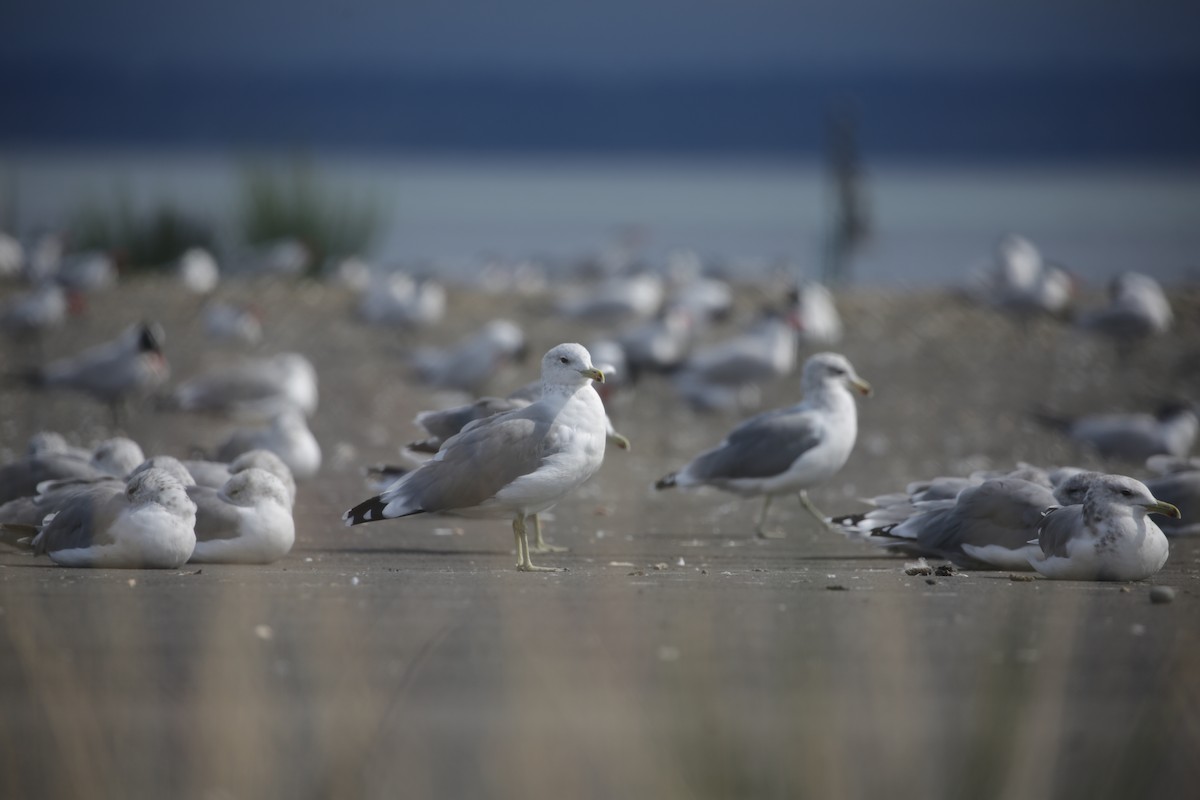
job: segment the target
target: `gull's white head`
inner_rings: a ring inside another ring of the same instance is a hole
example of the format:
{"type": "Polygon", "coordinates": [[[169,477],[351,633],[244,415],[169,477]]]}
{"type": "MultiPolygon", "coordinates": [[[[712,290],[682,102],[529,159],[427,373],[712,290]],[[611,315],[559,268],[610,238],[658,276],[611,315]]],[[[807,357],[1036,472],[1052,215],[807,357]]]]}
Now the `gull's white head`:
{"type": "Polygon", "coordinates": [[[182,462],[172,456],[160,455],[147,459],[134,469],[129,476],[131,478],[150,469],[160,469],[175,477],[184,487],[193,486],[196,482],[182,462]]]}
{"type": "Polygon", "coordinates": [[[246,507],[252,506],[261,500],[270,499],[287,508],[291,508],[291,498],[282,482],[276,476],[265,470],[256,468],[249,468],[235,474],[227,481],[219,492],[221,498],[231,504],[246,507]]]}
{"type": "Polygon", "coordinates": [[[115,437],[99,443],[93,451],[92,465],[102,471],[115,476],[124,477],[145,460],[145,456],[141,447],[133,440],[123,437],[115,437]]]}
{"type": "Polygon", "coordinates": [[[591,381],[604,382],[604,374],[593,365],[589,351],[581,345],[574,343],[563,343],[547,352],[542,361],[542,383],[547,386],[563,386],[573,388],[584,385],[591,381]]]}
{"type": "Polygon", "coordinates": [[[229,472],[234,475],[252,469],[257,469],[265,471],[275,476],[288,492],[289,504],[294,503],[297,489],[292,471],[282,459],[272,451],[260,449],[255,449],[242,454],[229,464],[229,472]]]}
{"type": "Polygon", "coordinates": [[[804,365],[801,379],[802,389],[806,395],[823,390],[834,385],[841,385],[865,396],[871,394],[871,386],[857,374],[854,368],[845,357],[836,353],[827,352],[816,354],[808,358],[804,365]]]}
{"type": "Polygon", "coordinates": [[[1104,476],[1098,473],[1090,471],[1081,471],[1071,475],[1054,487],[1055,498],[1063,505],[1081,505],[1085,501],[1088,491],[1096,481],[1104,476]]]}
{"type": "Polygon", "coordinates": [[[1138,480],[1126,476],[1116,475],[1101,475],[1096,478],[1087,492],[1085,500],[1085,513],[1089,514],[1100,513],[1102,508],[1125,507],[1132,509],[1142,509],[1146,513],[1157,513],[1178,519],[1181,515],[1177,507],[1169,503],[1162,502],[1155,498],[1147,486],[1138,480]]]}
{"type": "Polygon", "coordinates": [[[195,504],[187,495],[183,484],[169,472],[160,468],[150,468],[131,477],[126,485],[125,495],[131,505],[140,506],[152,503],[160,505],[177,514],[195,514],[195,504]]]}
{"type": "Polygon", "coordinates": [[[68,444],[66,440],[61,434],[51,431],[42,431],[35,434],[30,438],[27,448],[27,456],[41,456],[65,453],[68,449],[68,444]]]}

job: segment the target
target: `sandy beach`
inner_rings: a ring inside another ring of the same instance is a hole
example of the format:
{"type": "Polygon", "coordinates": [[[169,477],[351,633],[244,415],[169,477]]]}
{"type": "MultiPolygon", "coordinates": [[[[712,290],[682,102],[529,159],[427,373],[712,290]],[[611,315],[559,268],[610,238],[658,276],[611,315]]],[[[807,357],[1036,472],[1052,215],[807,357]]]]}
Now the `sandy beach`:
{"type": "MultiPolygon", "coordinates": [[[[320,477],[301,485],[296,509],[297,543],[290,556],[270,566],[190,566],[178,571],[67,570],[12,550],[0,550],[0,797],[314,798],[319,797],[1005,797],[1188,797],[1198,780],[1200,677],[1200,543],[1175,539],[1166,568],[1150,582],[1122,584],[1055,582],[981,572],[929,578],[905,575],[904,560],[824,531],[790,498],[776,502],[772,518],[788,532],[780,541],[753,538],[758,503],[715,492],[654,492],[653,481],[720,439],[737,415],[701,416],[678,403],[669,382],[650,376],[609,409],[632,451],[610,450],[597,477],[553,511],[546,535],[571,551],[539,558],[569,571],[547,575],[518,574],[506,522],[421,517],[346,530],[340,513],[369,494],[360,467],[399,459],[399,446],[420,436],[412,416],[452,400],[409,381],[403,355],[413,345],[447,343],[495,316],[515,319],[526,329],[535,358],[497,379],[492,392],[503,393],[536,377],[537,356],[559,341],[593,341],[603,330],[570,325],[554,315],[548,299],[452,290],[446,321],[418,335],[360,324],[349,291],[313,283],[234,283],[219,291],[253,294],[267,333],[257,352],[301,351],[314,361],[320,378],[320,408],[310,422],[326,456],[320,477]],[[1150,583],[1173,587],[1174,603],[1151,604],[1150,583]]],[[[943,292],[898,293],[859,287],[837,295],[847,334],[838,347],[875,388],[860,405],[858,446],[838,478],[809,494],[828,513],[863,509],[857,498],[897,489],[913,479],[1030,464],[1074,464],[1144,477],[1141,465],[1103,462],[1030,419],[1035,407],[1066,413],[1152,409],[1166,397],[1200,398],[1200,292],[1174,291],[1175,330],[1129,354],[1055,319],[1016,321],[943,292]]],[[[147,317],[163,323],[173,383],[240,351],[212,349],[202,333],[199,302],[164,279],[143,278],[90,298],[86,313],[46,337],[45,354],[65,355],[147,317]]],[[[19,454],[33,431],[54,428],[81,445],[109,435],[107,409],[80,395],[36,393],[10,377],[0,387],[0,451],[19,454]]],[[[231,422],[145,406],[122,427],[149,452],[183,456],[218,444],[231,422]]],[[[795,376],[764,387],[762,408],[791,404],[800,392],[795,376]]],[[[10,376],[33,358],[34,348],[4,339],[0,363],[10,376]]],[[[764,297],[760,289],[742,288],[735,320],[745,320],[764,297]]]]}

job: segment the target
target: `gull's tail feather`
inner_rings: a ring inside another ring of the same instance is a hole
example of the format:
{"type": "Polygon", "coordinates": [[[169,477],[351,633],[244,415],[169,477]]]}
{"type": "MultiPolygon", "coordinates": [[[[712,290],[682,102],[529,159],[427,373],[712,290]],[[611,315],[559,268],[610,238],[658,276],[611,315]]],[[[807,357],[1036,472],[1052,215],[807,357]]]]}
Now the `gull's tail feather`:
{"type": "Polygon", "coordinates": [[[364,501],[343,513],[342,519],[348,527],[362,523],[386,519],[384,512],[387,505],[380,496],[376,495],[364,501]]]}
{"type": "Polygon", "coordinates": [[[343,513],[342,519],[348,527],[367,522],[371,522],[386,519],[396,518],[425,513],[424,509],[418,508],[387,514],[387,508],[391,503],[383,499],[381,495],[377,495],[364,501],[343,513]]]}
{"type": "Polygon", "coordinates": [[[441,439],[435,437],[409,443],[406,447],[407,450],[420,453],[433,454],[438,452],[442,443],[441,439]]]}
{"type": "Polygon", "coordinates": [[[676,478],[678,473],[670,473],[657,481],[654,486],[658,491],[676,486],[676,478]]]}

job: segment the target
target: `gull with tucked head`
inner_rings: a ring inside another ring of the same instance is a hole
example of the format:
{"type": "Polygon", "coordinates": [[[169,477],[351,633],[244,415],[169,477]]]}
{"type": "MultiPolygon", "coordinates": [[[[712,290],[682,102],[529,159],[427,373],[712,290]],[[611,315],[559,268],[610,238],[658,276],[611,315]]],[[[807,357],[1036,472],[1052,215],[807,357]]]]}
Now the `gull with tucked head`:
{"type": "Polygon", "coordinates": [[[57,564],[74,567],[145,568],[179,568],[191,555],[195,545],[196,504],[190,500],[182,483],[167,470],[152,467],[131,477],[124,490],[110,494],[84,493],[46,519],[32,543],[34,554],[46,554],[57,564]]]}

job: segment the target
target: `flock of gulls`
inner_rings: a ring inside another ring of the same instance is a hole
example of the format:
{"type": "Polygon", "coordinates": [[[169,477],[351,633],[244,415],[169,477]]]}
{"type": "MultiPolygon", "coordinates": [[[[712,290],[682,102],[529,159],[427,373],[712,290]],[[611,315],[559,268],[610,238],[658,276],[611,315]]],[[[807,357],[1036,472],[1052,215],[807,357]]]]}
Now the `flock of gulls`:
{"type": "MultiPolygon", "coordinates": [[[[609,446],[631,447],[605,411],[609,394],[651,373],[667,377],[681,400],[700,413],[718,410],[743,417],[722,439],[655,483],[657,490],[708,487],[761,501],[756,535],[779,536],[768,524],[770,505],[779,496],[794,494],[824,529],[900,554],[945,559],[967,569],[1033,570],[1050,579],[1141,581],[1159,572],[1169,556],[1167,536],[1200,530],[1200,460],[1189,457],[1199,426],[1195,404],[1179,401],[1155,414],[1111,414],[1071,420],[1047,416],[1043,421],[1106,457],[1146,463],[1159,477],[1146,480],[1064,466],[930,478],[867,500],[868,510],[831,516],[815,507],[806,492],[834,477],[846,464],[857,439],[857,396],[869,396],[871,387],[842,354],[819,351],[802,362],[798,403],[757,413],[762,385],[794,374],[802,346],[820,350],[837,345],[843,330],[831,293],[819,283],[801,283],[785,298],[725,339],[699,336],[709,326],[731,319],[735,296],[727,283],[704,275],[694,254],[678,253],[660,271],[620,270],[554,294],[554,312],[566,319],[605,326],[613,334],[587,344],[559,343],[542,355],[540,380],[504,397],[482,395],[498,371],[528,351],[526,336],[515,322],[495,318],[450,347],[410,347],[408,367],[413,380],[467,400],[456,406],[422,412],[415,420],[428,436],[408,446],[423,461],[369,468],[377,492],[346,510],[341,520],[351,526],[429,513],[506,520],[512,524],[519,571],[553,571],[533,563],[530,555],[557,550],[543,540],[538,518],[595,475],[609,446]]],[[[299,352],[247,358],[193,375],[169,388],[162,327],[138,322],[115,339],[56,360],[42,360],[23,378],[46,390],[70,387],[110,406],[115,428],[132,402],[153,395],[162,407],[260,423],[235,431],[203,460],[145,454],[134,441],[117,436],[82,451],[53,431],[36,434],[24,455],[0,466],[0,540],[65,566],[177,568],[188,562],[269,563],[288,555],[295,538],[296,486],[321,472],[321,448],[306,423],[318,407],[317,372],[299,352]]],[[[68,319],[74,295],[111,282],[102,254],[64,255],[41,243],[29,248],[0,237],[0,276],[32,284],[0,308],[0,328],[43,349],[42,336],[68,319]]],[[[1067,313],[1075,280],[1023,238],[1009,236],[999,245],[994,263],[967,291],[979,303],[1020,315],[1067,313]]],[[[447,291],[435,281],[372,271],[359,262],[345,262],[331,273],[356,291],[362,323],[397,326],[414,336],[443,318],[447,291]]],[[[1073,323],[1128,348],[1171,328],[1171,305],[1154,279],[1130,272],[1112,281],[1109,305],[1074,315],[1073,323]]],[[[254,343],[262,333],[250,309],[212,301],[204,311],[208,334],[254,343]]],[[[214,290],[220,274],[213,256],[197,249],[182,256],[175,268],[182,288],[202,295],[214,290]]]]}

